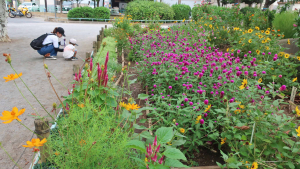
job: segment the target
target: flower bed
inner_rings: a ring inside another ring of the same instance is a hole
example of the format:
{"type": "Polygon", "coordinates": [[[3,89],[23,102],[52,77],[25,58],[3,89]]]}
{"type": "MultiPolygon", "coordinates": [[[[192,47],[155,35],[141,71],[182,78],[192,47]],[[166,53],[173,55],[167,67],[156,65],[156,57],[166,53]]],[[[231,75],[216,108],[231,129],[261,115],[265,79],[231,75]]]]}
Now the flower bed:
{"type": "MultiPolygon", "coordinates": [[[[290,77],[291,72],[287,72],[287,66],[282,67],[278,65],[295,65],[279,53],[280,47],[271,49],[271,53],[259,55],[259,52],[253,51],[252,42],[248,42],[247,47],[238,49],[235,45],[232,51],[224,52],[213,46],[211,40],[212,32],[207,30],[211,25],[206,26],[200,20],[199,24],[194,23],[179,27],[173,27],[167,30],[152,31],[130,40],[132,50],[136,49],[138,59],[137,68],[140,73],[140,78],[151,91],[147,99],[154,109],[149,115],[156,124],[153,128],[158,128],[162,126],[174,126],[179,132],[187,137],[181,149],[188,157],[192,158],[191,153],[200,146],[210,148],[214,145],[218,145],[226,164],[217,163],[219,166],[236,167],[241,166],[252,167],[258,164],[273,166],[265,161],[280,161],[287,160],[287,163],[276,163],[275,166],[296,166],[299,160],[290,155],[294,151],[299,152],[298,142],[293,139],[296,135],[295,116],[291,118],[284,115],[279,105],[283,101],[274,98],[278,94],[286,92],[286,86],[299,85],[294,78],[292,85],[290,77]],[[271,68],[276,65],[276,71],[271,68]],[[279,151],[282,156],[278,155],[279,151]]],[[[253,37],[261,35],[252,30],[240,31],[246,36],[253,37]]],[[[263,36],[267,38],[270,33],[266,32],[263,36]]],[[[172,141],[167,144],[172,145],[172,141]]]]}

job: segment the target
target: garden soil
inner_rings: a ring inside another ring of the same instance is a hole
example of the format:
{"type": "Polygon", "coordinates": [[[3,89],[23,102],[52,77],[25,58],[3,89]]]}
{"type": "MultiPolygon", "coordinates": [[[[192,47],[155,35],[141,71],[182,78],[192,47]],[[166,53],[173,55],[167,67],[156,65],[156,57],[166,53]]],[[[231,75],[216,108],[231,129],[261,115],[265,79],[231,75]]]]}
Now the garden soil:
{"type": "MultiPolygon", "coordinates": [[[[59,26],[65,28],[66,39],[75,38],[80,46],[77,46],[79,59],[78,61],[65,61],[60,52],[56,60],[44,60],[51,71],[67,88],[71,87],[71,82],[73,78],[73,64],[82,65],[83,61],[79,58],[85,58],[85,52],[92,52],[92,42],[96,40],[96,36],[104,25],[96,24],[85,24],[44,22],[42,18],[20,18],[9,18],[8,23],[8,34],[12,41],[9,43],[0,42],[0,78],[1,76],[0,85],[0,114],[5,110],[11,111],[14,106],[20,109],[25,108],[26,110],[24,114],[20,116],[22,123],[32,130],[34,130],[34,118],[35,112],[28,104],[19,92],[13,81],[5,82],[2,78],[10,74],[14,73],[1,53],[10,53],[12,58],[12,64],[16,71],[23,73],[22,77],[25,82],[46,109],[51,115],[55,115],[55,112],[51,112],[53,103],[60,104],[48,81],[43,68],[43,57],[38,54],[37,51],[33,50],[29,45],[32,40],[45,33],[50,33],[54,28],[59,26]]],[[[29,168],[34,154],[31,149],[27,148],[22,156],[24,148],[23,145],[32,138],[32,133],[16,121],[6,124],[0,123],[0,142],[15,162],[22,155],[18,164],[21,168],[29,168]]],[[[20,79],[16,79],[16,83],[25,96],[40,116],[46,117],[50,122],[51,119],[34,98],[22,83],[20,79]]],[[[13,168],[14,164],[5,153],[4,150],[0,149],[0,169],[9,169],[13,168]]],[[[60,97],[67,94],[67,90],[63,87],[52,77],[51,78],[53,85],[60,97]]]]}

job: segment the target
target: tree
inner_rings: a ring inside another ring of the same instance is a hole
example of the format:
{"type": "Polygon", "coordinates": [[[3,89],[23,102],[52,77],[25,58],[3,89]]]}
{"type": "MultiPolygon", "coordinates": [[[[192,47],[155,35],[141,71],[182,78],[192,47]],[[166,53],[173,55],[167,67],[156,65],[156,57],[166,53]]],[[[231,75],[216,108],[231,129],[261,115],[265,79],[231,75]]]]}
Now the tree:
{"type": "Polygon", "coordinates": [[[220,0],[217,0],[218,7],[220,7],[220,0]]]}
{"type": "Polygon", "coordinates": [[[4,41],[5,42],[10,41],[10,40],[7,33],[7,12],[5,0],[0,0],[0,41],[4,41]]]}
{"type": "Polygon", "coordinates": [[[277,0],[266,0],[263,8],[270,8],[268,7],[276,1],[277,0]]]}

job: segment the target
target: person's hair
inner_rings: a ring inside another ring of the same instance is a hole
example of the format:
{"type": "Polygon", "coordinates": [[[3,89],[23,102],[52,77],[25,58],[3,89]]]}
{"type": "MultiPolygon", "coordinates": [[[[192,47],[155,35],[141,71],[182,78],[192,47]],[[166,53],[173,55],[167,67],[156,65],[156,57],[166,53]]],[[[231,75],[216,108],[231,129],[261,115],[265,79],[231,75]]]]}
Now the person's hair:
{"type": "Polygon", "coordinates": [[[57,32],[57,27],[54,28],[56,29],[52,30],[54,31],[50,33],[56,34],[57,32]]]}

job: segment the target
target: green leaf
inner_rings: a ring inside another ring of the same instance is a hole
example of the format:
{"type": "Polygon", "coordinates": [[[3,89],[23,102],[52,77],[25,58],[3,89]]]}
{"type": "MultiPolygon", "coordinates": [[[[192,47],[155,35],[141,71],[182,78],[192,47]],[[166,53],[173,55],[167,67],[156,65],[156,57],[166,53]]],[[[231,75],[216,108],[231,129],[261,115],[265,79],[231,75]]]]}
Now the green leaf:
{"type": "Polygon", "coordinates": [[[163,153],[166,157],[174,159],[179,159],[186,160],[186,158],[182,152],[178,149],[174,148],[170,148],[172,149],[168,149],[163,153]]]}
{"type": "Polygon", "coordinates": [[[132,126],[136,129],[148,129],[144,126],[141,126],[137,124],[135,124],[132,126]]]}
{"type": "Polygon", "coordinates": [[[224,161],[227,161],[228,157],[221,149],[220,152],[222,155],[223,160],[224,158],[224,161]]]}
{"type": "Polygon", "coordinates": [[[290,161],[287,162],[287,163],[289,167],[289,168],[294,169],[295,168],[294,164],[290,161]]]}
{"type": "Polygon", "coordinates": [[[99,95],[102,100],[105,100],[106,98],[106,94],[103,94],[99,95]]]}
{"type": "Polygon", "coordinates": [[[278,105],[279,107],[279,103],[278,100],[275,100],[273,103],[273,105],[277,107],[278,105]]]}
{"type": "Polygon", "coordinates": [[[127,144],[126,146],[130,148],[132,148],[140,150],[144,153],[145,151],[146,153],[146,150],[144,142],[136,140],[130,140],[127,144]]]}
{"type": "Polygon", "coordinates": [[[167,158],[164,165],[166,166],[173,167],[184,168],[188,168],[190,167],[183,164],[179,161],[174,159],[167,158]]]}
{"type": "Polygon", "coordinates": [[[173,128],[171,127],[162,127],[158,129],[155,134],[157,135],[157,138],[158,144],[165,143],[169,142],[172,138],[173,136],[173,128]]]}
{"type": "Polygon", "coordinates": [[[179,146],[185,143],[186,141],[187,140],[179,139],[181,140],[176,140],[172,141],[172,145],[175,146],[179,146]]]}
{"type": "Polygon", "coordinates": [[[138,122],[141,123],[145,123],[146,121],[146,119],[142,119],[138,122]]]}
{"type": "Polygon", "coordinates": [[[115,98],[109,97],[107,97],[106,100],[106,104],[111,107],[117,107],[117,103],[115,98]]]}
{"type": "Polygon", "coordinates": [[[144,100],[148,98],[150,96],[146,94],[139,94],[138,97],[139,99],[144,100]]]}
{"type": "Polygon", "coordinates": [[[147,139],[154,139],[154,137],[147,131],[145,131],[141,133],[140,136],[147,139]]]}
{"type": "Polygon", "coordinates": [[[132,79],[134,80],[130,80],[128,81],[129,85],[130,85],[136,82],[138,80],[136,79],[132,79]]]}

